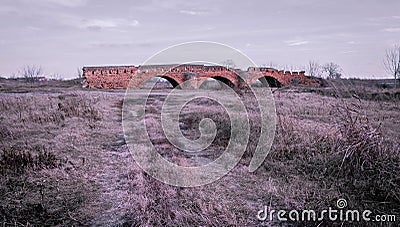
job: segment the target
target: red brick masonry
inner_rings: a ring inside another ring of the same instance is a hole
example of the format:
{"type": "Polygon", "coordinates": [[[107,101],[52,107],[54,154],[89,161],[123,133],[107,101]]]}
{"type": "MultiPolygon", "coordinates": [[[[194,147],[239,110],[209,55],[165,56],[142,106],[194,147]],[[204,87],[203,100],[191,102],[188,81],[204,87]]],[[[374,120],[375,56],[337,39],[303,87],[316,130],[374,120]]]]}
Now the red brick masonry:
{"type": "Polygon", "coordinates": [[[225,83],[234,88],[242,88],[251,85],[259,79],[262,83],[267,83],[271,86],[285,86],[291,84],[316,85],[317,82],[305,76],[305,71],[298,72],[280,71],[275,69],[262,67],[258,68],[254,67],[250,67],[246,72],[238,69],[228,69],[222,66],[190,65],[148,65],[139,67],[133,66],[115,66],[83,67],[83,75],[85,79],[85,87],[92,88],[117,89],[127,88],[128,86],[135,87],[141,87],[145,82],[154,77],[161,77],[168,80],[174,87],[178,86],[184,82],[190,80],[190,87],[199,88],[203,82],[209,78],[213,78],[225,83]],[[130,80],[134,77],[135,78],[130,85],[130,80]]]}

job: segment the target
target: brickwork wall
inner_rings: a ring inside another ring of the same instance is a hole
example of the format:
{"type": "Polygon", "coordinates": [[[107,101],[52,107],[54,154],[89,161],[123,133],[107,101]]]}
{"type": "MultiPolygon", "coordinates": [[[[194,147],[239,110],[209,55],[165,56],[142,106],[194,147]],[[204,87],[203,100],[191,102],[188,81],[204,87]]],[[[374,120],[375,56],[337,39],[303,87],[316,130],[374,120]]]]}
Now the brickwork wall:
{"type": "Polygon", "coordinates": [[[312,86],[316,85],[316,82],[306,77],[304,71],[297,72],[283,71],[279,71],[275,69],[262,67],[258,68],[250,67],[248,70],[251,76],[249,76],[247,81],[246,81],[248,84],[252,84],[258,79],[262,77],[271,77],[277,80],[282,86],[286,86],[291,84],[295,84],[312,85],[312,86]]]}
{"type": "Polygon", "coordinates": [[[116,66],[94,67],[83,67],[83,75],[85,79],[85,86],[89,88],[118,89],[127,88],[131,79],[135,76],[135,80],[130,85],[134,87],[141,87],[147,81],[152,78],[157,76],[165,78],[175,87],[182,83],[191,79],[190,86],[194,88],[199,88],[203,82],[209,78],[216,78],[223,81],[236,88],[246,86],[245,84],[252,84],[261,77],[270,77],[276,80],[283,86],[291,84],[315,85],[315,82],[309,79],[305,76],[304,71],[298,72],[280,71],[270,68],[257,68],[251,67],[245,72],[246,76],[243,82],[238,75],[239,70],[230,70],[222,66],[188,65],[148,65],[139,67],[133,66],[116,66]]]}
{"type": "Polygon", "coordinates": [[[85,86],[89,88],[94,88],[115,89],[120,89],[128,87],[129,82],[135,74],[137,72],[138,68],[134,66],[108,66],[104,67],[83,67],[83,75],[85,79],[85,86]]]}

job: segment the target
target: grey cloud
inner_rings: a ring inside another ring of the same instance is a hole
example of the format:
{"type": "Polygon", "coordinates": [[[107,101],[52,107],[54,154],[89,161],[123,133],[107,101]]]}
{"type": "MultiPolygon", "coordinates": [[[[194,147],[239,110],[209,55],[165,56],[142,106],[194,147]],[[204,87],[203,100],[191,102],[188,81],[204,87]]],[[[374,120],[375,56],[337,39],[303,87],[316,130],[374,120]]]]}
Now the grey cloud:
{"type": "Polygon", "coordinates": [[[37,0],[34,2],[45,5],[47,4],[51,4],[60,6],[65,7],[70,7],[72,8],[85,6],[88,2],[88,0],[37,0]]]}
{"type": "Polygon", "coordinates": [[[100,18],[102,19],[94,18],[87,18],[76,16],[66,15],[64,15],[59,18],[59,22],[62,24],[76,28],[83,29],[114,29],[124,27],[136,27],[140,25],[139,21],[135,19],[117,18],[100,18]]]}
{"type": "Polygon", "coordinates": [[[400,27],[389,27],[391,28],[387,28],[383,29],[383,31],[388,32],[394,33],[395,32],[400,32],[400,27]]]}
{"type": "Polygon", "coordinates": [[[285,41],[286,44],[290,46],[297,46],[304,45],[310,43],[309,41],[305,40],[298,39],[296,40],[291,40],[285,41]]]}
{"type": "Polygon", "coordinates": [[[191,15],[195,16],[193,15],[203,15],[208,13],[206,11],[202,11],[188,10],[180,10],[179,12],[183,14],[191,15]]]}
{"type": "Polygon", "coordinates": [[[134,44],[132,43],[92,43],[89,45],[96,48],[100,47],[101,48],[128,48],[134,46],[134,44]]]}

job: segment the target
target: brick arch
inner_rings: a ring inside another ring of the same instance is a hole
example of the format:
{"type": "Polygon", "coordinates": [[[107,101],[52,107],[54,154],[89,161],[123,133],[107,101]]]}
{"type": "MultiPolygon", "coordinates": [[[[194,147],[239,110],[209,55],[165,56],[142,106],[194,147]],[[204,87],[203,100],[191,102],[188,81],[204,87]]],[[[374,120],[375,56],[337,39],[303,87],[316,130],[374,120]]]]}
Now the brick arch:
{"type": "Polygon", "coordinates": [[[275,87],[272,85],[277,85],[277,87],[280,87],[287,84],[287,83],[282,76],[283,75],[278,73],[272,72],[259,72],[255,73],[252,73],[248,79],[247,82],[249,86],[250,86],[258,80],[260,80],[264,85],[267,81],[269,87],[275,87]]]}
{"type": "Polygon", "coordinates": [[[156,76],[164,79],[165,79],[174,87],[172,88],[180,87],[180,83],[178,81],[171,77],[167,76],[163,75],[165,76],[156,76]]]}
{"type": "Polygon", "coordinates": [[[168,81],[173,87],[173,88],[180,87],[181,82],[180,81],[179,79],[176,79],[171,76],[165,75],[160,75],[154,74],[156,75],[150,75],[145,78],[138,84],[137,85],[138,88],[142,87],[146,82],[153,78],[162,78],[168,81]]]}
{"type": "Polygon", "coordinates": [[[234,81],[232,81],[232,79],[227,77],[221,76],[212,76],[207,78],[202,81],[201,82],[198,87],[200,88],[205,82],[208,79],[213,79],[223,83],[228,86],[232,88],[234,88],[236,85],[234,81]]]}
{"type": "Polygon", "coordinates": [[[211,78],[221,82],[232,88],[235,86],[234,80],[233,82],[230,78],[222,76],[213,76],[215,77],[211,77],[211,78]]]}
{"type": "Polygon", "coordinates": [[[258,80],[262,83],[263,86],[274,87],[282,87],[282,82],[281,82],[276,78],[272,76],[260,76],[259,78],[253,82],[253,83],[257,81],[258,80]]]}

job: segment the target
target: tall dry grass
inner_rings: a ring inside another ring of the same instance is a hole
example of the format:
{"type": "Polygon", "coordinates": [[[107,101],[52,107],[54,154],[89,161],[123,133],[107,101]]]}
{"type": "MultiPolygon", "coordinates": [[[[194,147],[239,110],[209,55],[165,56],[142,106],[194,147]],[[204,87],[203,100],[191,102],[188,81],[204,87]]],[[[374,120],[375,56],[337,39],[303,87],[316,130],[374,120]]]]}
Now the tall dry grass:
{"type": "Polygon", "coordinates": [[[3,122],[24,123],[29,124],[34,123],[39,124],[52,123],[59,124],[63,122],[65,118],[79,117],[95,121],[100,119],[99,111],[94,106],[94,100],[77,94],[66,94],[68,95],[48,96],[24,96],[22,97],[18,96],[4,97],[0,100],[1,118],[6,120],[3,122]]]}
{"type": "MultiPolygon", "coordinates": [[[[358,107],[342,106],[336,106],[337,124],[325,133],[308,131],[303,128],[302,124],[291,118],[283,115],[279,116],[278,127],[274,145],[271,154],[265,164],[266,170],[281,172],[275,175],[279,177],[300,176],[302,181],[319,183],[322,192],[313,191],[315,199],[304,201],[302,208],[307,209],[313,208],[319,210],[334,206],[334,200],[331,196],[325,195],[327,189],[338,192],[338,196],[347,200],[351,209],[363,210],[367,209],[371,210],[376,214],[387,214],[400,215],[400,155],[399,144],[393,144],[383,143],[384,139],[379,128],[374,127],[369,120],[358,107]]],[[[311,223],[305,222],[300,225],[312,225],[317,224],[340,225],[340,223],[311,223]]],[[[365,226],[373,226],[373,223],[359,222],[365,226]]],[[[305,192],[311,190],[306,187],[302,188],[305,192]]],[[[386,223],[390,226],[395,223],[386,223]]]]}
{"type": "MultiPolygon", "coordinates": [[[[346,198],[351,209],[369,209],[379,214],[400,214],[400,200],[399,181],[400,169],[398,164],[400,155],[398,144],[392,145],[385,141],[377,119],[371,119],[365,112],[366,105],[377,109],[379,105],[360,104],[360,99],[351,100],[353,104],[342,98],[332,98],[288,91],[279,91],[275,93],[277,97],[278,115],[277,129],[273,146],[264,166],[267,175],[278,181],[278,185],[286,189],[273,192],[270,196],[277,199],[274,209],[312,209],[321,210],[334,207],[337,198],[346,198]],[[294,103],[290,103],[292,98],[294,103]],[[319,103],[314,103],[316,99],[319,103]]],[[[211,117],[220,130],[219,135],[213,142],[214,146],[223,147],[229,142],[230,134],[230,121],[218,107],[216,103],[203,100],[189,104],[187,109],[181,112],[182,131],[192,139],[199,137],[198,124],[204,117],[211,117]],[[206,105],[207,109],[202,107],[206,105]]],[[[251,138],[249,142],[247,151],[241,164],[247,164],[258,141],[260,118],[260,113],[256,107],[254,97],[242,93],[242,98],[246,101],[251,129],[251,138]]],[[[152,106],[151,111],[153,117],[159,113],[157,106],[152,106]]],[[[321,223],[306,223],[291,223],[296,225],[317,225],[321,223]]],[[[340,225],[340,223],[322,223],[329,225],[340,225]]],[[[207,211],[202,211],[207,213],[206,218],[213,215],[207,211]]],[[[231,216],[228,211],[221,216],[231,216]]],[[[262,190],[255,185],[253,190],[262,190]]],[[[172,218],[169,223],[177,223],[172,218]]],[[[372,223],[360,223],[368,226],[372,223]]],[[[166,199],[161,201],[168,203],[166,199]]],[[[190,220],[196,219],[191,216],[190,220]]]]}
{"type": "MultiPolygon", "coordinates": [[[[123,142],[117,144],[118,149],[113,150],[112,142],[120,127],[120,115],[111,111],[121,111],[123,94],[117,97],[119,101],[109,103],[104,110],[97,106],[97,92],[84,96],[79,93],[36,96],[3,96],[0,102],[1,165],[4,171],[0,176],[0,215],[4,224],[29,225],[82,225],[169,226],[246,226],[265,225],[322,226],[339,225],[343,223],[261,223],[254,217],[262,205],[269,205],[275,209],[313,209],[320,210],[335,205],[337,198],[346,198],[352,209],[368,208],[378,213],[399,214],[399,144],[390,145],[375,118],[365,116],[366,104],[358,107],[342,106],[343,99],[289,90],[275,91],[278,114],[277,131],[273,147],[263,166],[254,173],[247,173],[247,164],[258,141],[260,116],[253,97],[241,94],[247,105],[251,129],[251,139],[243,161],[226,176],[212,184],[197,188],[181,188],[165,185],[145,173],[133,162],[127,163],[130,156],[123,142]],[[50,143],[57,133],[64,130],[83,130],[77,134],[62,133],[61,137],[77,137],[83,140],[65,138],[63,145],[50,143]],[[76,151],[78,157],[86,157],[85,168],[78,164],[70,165],[66,159],[72,150],[76,151]],[[35,147],[41,143],[49,143],[45,148],[35,147]]],[[[212,118],[219,129],[217,138],[204,157],[211,160],[217,157],[230,139],[230,120],[214,102],[199,100],[188,105],[181,113],[181,128],[184,135],[191,139],[199,137],[198,124],[203,117],[212,118]]],[[[162,135],[160,128],[160,106],[165,95],[153,97],[146,121],[151,139],[163,156],[184,165],[193,159],[175,150],[162,135]]],[[[389,117],[396,114],[396,105],[387,106],[389,117]]],[[[374,103],[369,107],[375,110],[380,108],[374,103]]],[[[358,223],[367,226],[371,223],[358,223]]]]}
{"type": "Polygon", "coordinates": [[[72,120],[80,122],[84,125],[93,125],[101,119],[101,114],[95,104],[96,100],[78,93],[54,94],[53,95],[35,94],[20,95],[10,94],[0,96],[0,202],[0,222],[5,226],[45,226],[62,225],[67,223],[74,224],[80,224],[70,215],[82,206],[86,198],[87,183],[70,172],[74,167],[73,163],[69,160],[70,154],[66,144],[55,144],[50,141],[72,120]]]}

